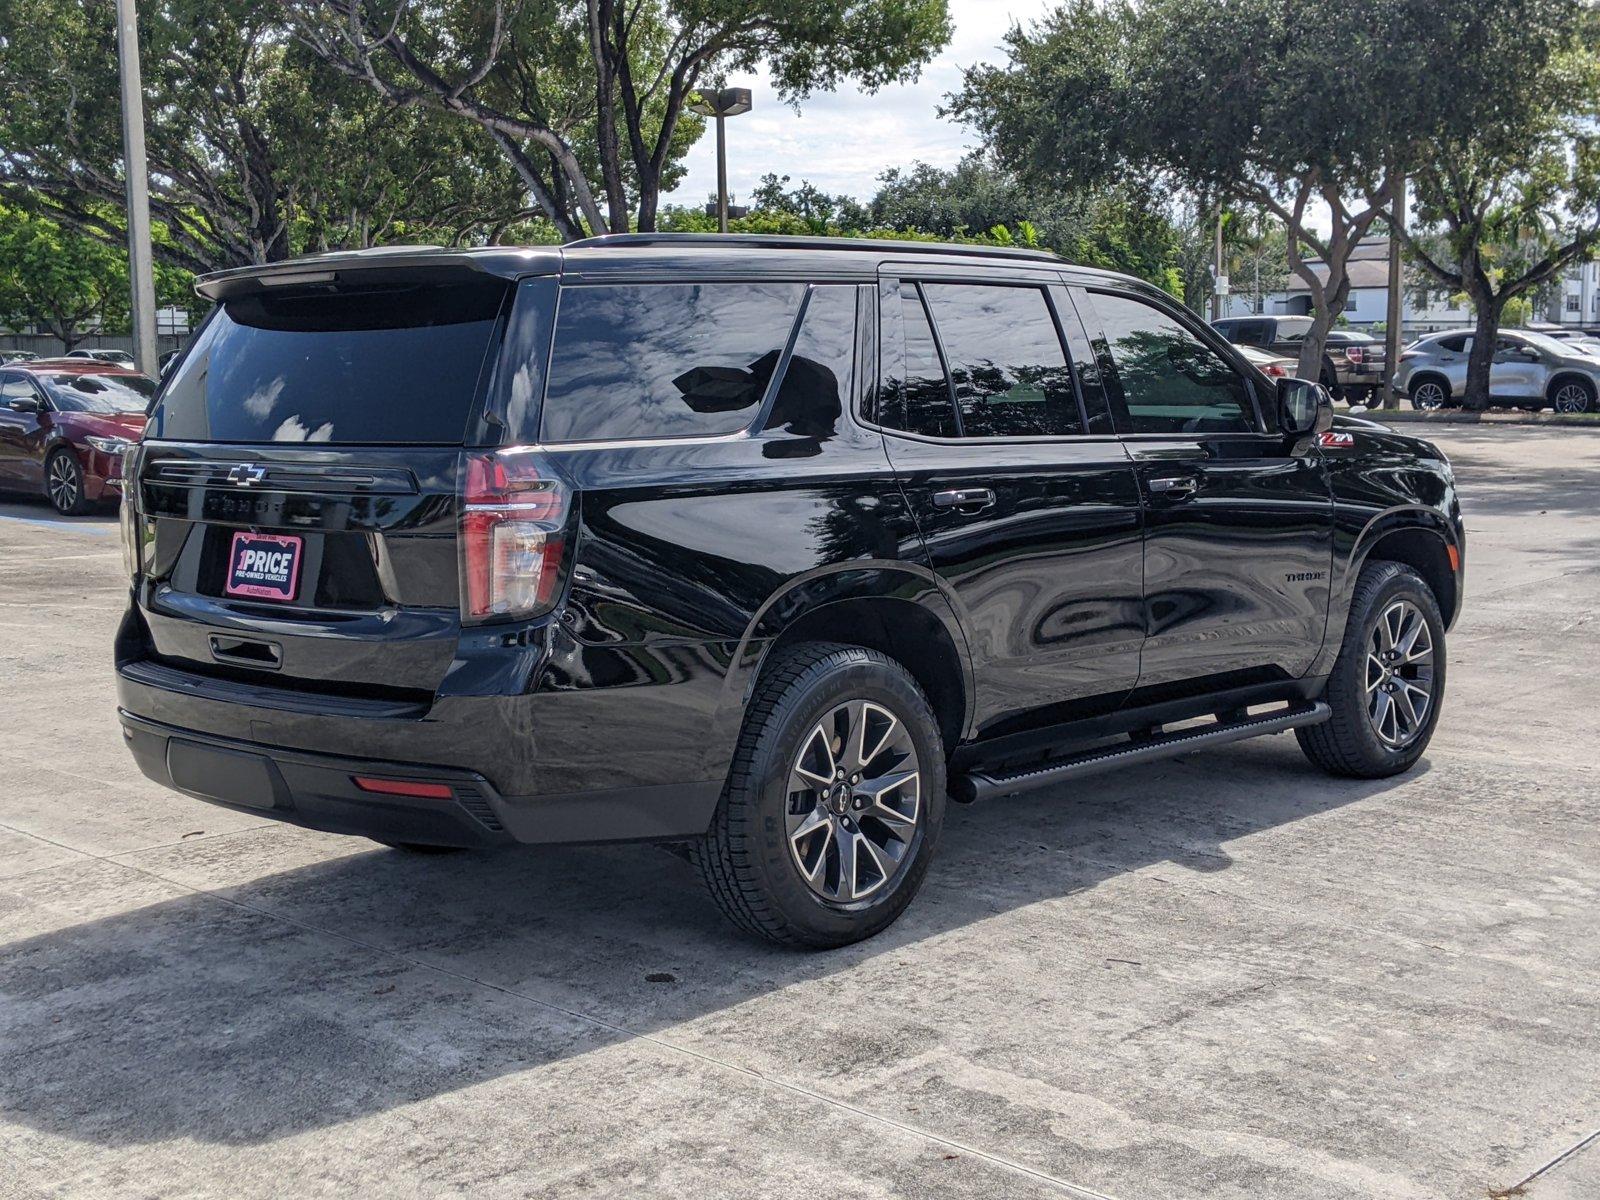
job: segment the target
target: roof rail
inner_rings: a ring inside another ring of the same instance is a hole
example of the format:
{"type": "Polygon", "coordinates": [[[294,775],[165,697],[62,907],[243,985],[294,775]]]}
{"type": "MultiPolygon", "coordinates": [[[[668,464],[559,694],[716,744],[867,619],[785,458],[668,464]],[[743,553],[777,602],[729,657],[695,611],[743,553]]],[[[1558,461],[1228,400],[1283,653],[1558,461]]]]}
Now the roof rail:
{"type": "Polygon", "coordinates": [[[1028,248],[870,238],[753,234],[678,233],[630,233],[608,234],[583,239],[565,244],[561,249],[596,248],[660,247],[692,243],[710,246],[741,247],[756,249],[788,249],[869,251],[876,250],[900,253],[925,253],[973,257],[1010,258],[1059,263],[1064,261],[1052,252],[1028,248]]]}

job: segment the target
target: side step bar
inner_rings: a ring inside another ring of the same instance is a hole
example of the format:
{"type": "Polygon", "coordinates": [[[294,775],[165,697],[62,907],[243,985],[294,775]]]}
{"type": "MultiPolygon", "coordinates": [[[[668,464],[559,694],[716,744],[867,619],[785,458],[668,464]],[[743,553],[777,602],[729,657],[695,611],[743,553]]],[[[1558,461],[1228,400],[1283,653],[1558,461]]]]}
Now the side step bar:
{"type": "Polygon", "coordinates": [[[966,803],[1026,793],[1103,770],[1170,757],[1194,749],[1210,747],[1327,721],[1333,713],[1325,700],[1299,704],[1282,711],[1163,734],[1116,746],[1098,748],[1041,765],[1007,773],[974,771],[952,781],[952,797],[966,803]]]}

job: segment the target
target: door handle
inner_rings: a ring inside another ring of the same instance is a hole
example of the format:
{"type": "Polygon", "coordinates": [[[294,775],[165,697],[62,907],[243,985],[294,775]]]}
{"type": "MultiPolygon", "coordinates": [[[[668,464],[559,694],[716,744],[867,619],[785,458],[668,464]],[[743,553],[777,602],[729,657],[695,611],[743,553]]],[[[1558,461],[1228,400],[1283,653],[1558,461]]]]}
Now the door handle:
{"type": "Polygon", "coordinates": [[[1192,496],[1198,491],[1199,481],[1195,476],[1181,476],[1177,477],[1161,477],[1153,478],[1148,481],[1148,487],[1152,494],[1172,499],[1184,499],[1192,496]]]}
{"type": "Polygon", "coordinates": [[[932,497],[932,502],[935,507],[952,508],[965,512],[977,512],[994,504],[996,498],[993,489],[985,488],[955,489],[935,492],[932,497]]]}

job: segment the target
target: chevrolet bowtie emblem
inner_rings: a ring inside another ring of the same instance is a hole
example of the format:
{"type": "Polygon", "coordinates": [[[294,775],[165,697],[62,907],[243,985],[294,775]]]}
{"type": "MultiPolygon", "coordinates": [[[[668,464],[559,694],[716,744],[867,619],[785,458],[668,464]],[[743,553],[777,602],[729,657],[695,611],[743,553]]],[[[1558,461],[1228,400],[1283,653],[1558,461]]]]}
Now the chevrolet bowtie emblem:
{"type": "Polygon", "coordinates": [[[240,464],[230,469],[227,478],[230,483],[241,486],[250,486],[261,482],[266,476],[266,469],[260,466],[251,464],[240,464]]]}

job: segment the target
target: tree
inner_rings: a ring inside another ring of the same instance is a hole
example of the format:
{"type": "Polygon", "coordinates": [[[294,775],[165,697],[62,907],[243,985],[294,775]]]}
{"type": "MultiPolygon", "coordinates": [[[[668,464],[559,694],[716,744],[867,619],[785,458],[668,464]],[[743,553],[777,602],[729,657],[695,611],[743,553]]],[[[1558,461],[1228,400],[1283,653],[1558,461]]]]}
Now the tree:
{"type": "Polygon", "coordinates": [[[1454,53],[1440,64],[1436,85],[1447,96],[1429,126],[1428,150],[1415,176],[1417,225],[1402,237],[1412,258],[1438,288],[1465,296],[1474,310],[1474,334],[1463,401],[1469,410],[1487,408],[1498,329],[1565,269],[1600,245],[1600,143],[1594,122],[1600,111],[1600,21],[1584,0],[1499,0],[1491,6],[1445,0],[1443,8],[1465,7],[1465,13],[1441,12],[1438,19],[1461,32],[1454,53]]]}
{"type": "Polygon", "coordinates": [[[18,209],[0,204],[0,326],[15,328],[33,326],[60,339],[68,352],[83,340],[83,327],[94,320],[113,321],[125,314],[130,295],[126,259],[104,243],[18,209]]]}
{"type": "MultiPolygon", "coordinates": [[[[139,6],[153,213],[168,233],[156,250],[163,260],[196,271],[278,260],[303,251],[367,245],[392,237],[463,236],[525,206],[522,189],[487,137],[431,113],[391,111],[366,89],[328,71],[290,38],[275,0],[152,0],[139,6]]],[[[123,244],[120,112],[113,4],[108,0],[0,0],[0,95],[0,195],[115,245],[123,244]]]]}
{"type": "Polygon", "coordinates": [[[1415,64],[1434,61],[1415,51],[1416,31],[1431,18],[1425,0],[1238,0],[1224,5],[1208,0],[1070,0],[1034,29],[1013,28],[1007,37],[1009,64],[971,68],[949,111],[976,126],[1000,161],[1039,183],[1081,188],[1110,180],[1138,178],[1269,211],[1285,224],[1287,265],[1310,290],[1315,320],[1301,350],[1301,372],[1315,378],[1325,337],[1348,296],[1350,255],[1385,209],[1410,142],[1415,93],[1434,84],[1415,64]]]}
{"type": "Polygon", "coordinates": [[[282,0],[302,39],[322,60],[398,107],[434,109],[480,127],[505,154],[548,219],[570,238],[593,232],[656,229],[660,193],[681,176],[681,156],[703,127],[685,108],[699,87],[765,62],[783,98],[793,101],[849,78],[868,88],[913,77],[951,35],[945,0],[584,0],[445,0],[425,7],[406,0],[282,0]]]}

